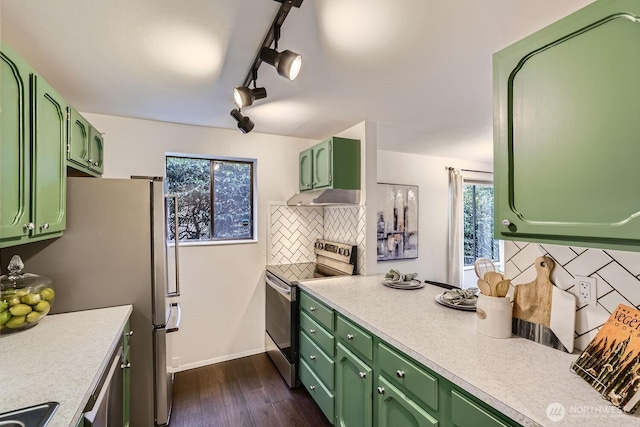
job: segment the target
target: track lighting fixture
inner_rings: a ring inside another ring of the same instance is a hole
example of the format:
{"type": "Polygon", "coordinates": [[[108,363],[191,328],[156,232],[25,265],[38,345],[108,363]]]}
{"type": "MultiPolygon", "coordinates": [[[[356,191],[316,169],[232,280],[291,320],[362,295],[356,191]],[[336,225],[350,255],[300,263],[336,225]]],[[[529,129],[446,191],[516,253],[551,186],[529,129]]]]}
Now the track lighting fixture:
{"type": "Polygon", "coordinates": [[[234,100],[238,108],[231,111],[230,115],[238,122],[238,128],[244,133],[250,132],[254,126],[254,122],[240,112],[241,108],[252,105],[255,100],[265,98],[267,94],[265,88],[257,88],[256,83],[258,70],[263,61],[275,67],[278,73],[292,81],[297,77],[301,69],[302,57],[297,53],[287,50],[278,53],[278,41],[280,37],[280,28],[292,7],[299,8],[304,0],[275,0],[281,4],[274,20],[266,35],[242,84],[234,89],[234,100]],[[248,88],[253,81],[253,89],[248,88]],[[274,49],[270,48],[273,43],[274,49]]]}
{"type": "Polygon", "coordinates": [[[302,60],[302,56],[289,50],[285,50],[281,52],[277,52],[277,50],[266,47],[263,47],[260,52],[260,58],[265,62],[275,67],[279,75],[287,78],[292,81],[297,77],[301,68],[302,60]]]}
{"type": "Polygon", "coordinates": [[[239,109],[233,109],[229,114],[237,121],[237,125],[240,130],[245,134],[250,132],[254,128],[255,124],[248,116],[243,116],[239,109]]]}
{"type": "Polygon", "coordinates": [[[239,109],[247,106],[251,106],[255,100],[260,99],[266,98],[267,93],[265,88],[257,88],[251,89],[245,86],[243,86],[234,88],[234,100],[239,109]]]}

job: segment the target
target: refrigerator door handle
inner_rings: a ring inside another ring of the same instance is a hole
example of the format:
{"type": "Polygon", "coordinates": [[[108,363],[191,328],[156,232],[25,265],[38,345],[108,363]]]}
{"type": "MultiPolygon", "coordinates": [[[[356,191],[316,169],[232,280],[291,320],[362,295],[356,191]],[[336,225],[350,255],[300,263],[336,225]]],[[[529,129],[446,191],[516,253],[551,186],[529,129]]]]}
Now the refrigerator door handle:
{"type": "Polygon", "coordinates": [[[178,222],[178,195],[173,194],[165,196],[168,199],[173,199],[174,213],[174,245],[175,267],[175,291],[168,291],[167,297],[176,297],[180,296],[180,290],[179,267],[179,245],[178,222]]]}
{"type": "Polygon", "coordinates": [[[175,302],[170,304],[171,309],[176,308],[177,315],[177,319],[174,326],[170,327],[167,326],[166,331],[168,333],[170,333],[178,331],[180,326],[181,320],[181,308],[180,303],[175,302]]]}

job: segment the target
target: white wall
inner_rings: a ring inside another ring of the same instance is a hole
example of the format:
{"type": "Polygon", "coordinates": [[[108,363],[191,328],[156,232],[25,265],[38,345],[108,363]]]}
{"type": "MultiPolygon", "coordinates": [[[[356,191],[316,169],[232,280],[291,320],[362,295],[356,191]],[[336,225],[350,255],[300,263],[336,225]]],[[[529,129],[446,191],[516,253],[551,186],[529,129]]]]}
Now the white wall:
{"type": "MultiPolygon", "coordinates": [[[[448,195],[448,174],[444,167],[452,167],[475,170],[493,171],[493,164],[402,153],[382,150],[378,150],[377,157],[377,181],[383,183],[417,185],[419,197],[418,252],[418,259],[377,262],[377,272],[385,273],[392,269],[397,269],[404,273],[418,273],[419,280],[429,280],[447,283],[447,257],[449,196],[448,195]]],[[[368,246],[373,250],[373,243],[368,246]]]]}
{"type": "Polygon", "coordinates": [[[285,200],[298,191],[298,152],[318,141],[253,133],[244,135],[239,131],[82,113],[86,118],[105,134],[105,178],[126,178],[132,175],[165,175],[165,152],[252,158],[257,158],[258,212],[257,221],[258,243],[182,247],[180,264],[182,295],[179,300],[183,310],[182,324],[179,332],[173,335],[173,357],[179,357],[181,370],[264,351],[264,269],[267,259],[266,239],[268,210],[267,202],[285,200]]]}

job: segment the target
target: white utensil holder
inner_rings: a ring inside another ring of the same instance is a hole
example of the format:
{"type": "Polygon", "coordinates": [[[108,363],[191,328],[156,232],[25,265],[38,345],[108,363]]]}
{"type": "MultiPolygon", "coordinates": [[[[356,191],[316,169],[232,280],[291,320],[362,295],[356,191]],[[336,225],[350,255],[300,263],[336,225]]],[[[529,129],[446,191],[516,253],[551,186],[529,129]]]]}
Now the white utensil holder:
{"type": "Polygon", "coordinates": [[[512,303],[509,297],[493,297],[482,294],[479,294],[476,306],[477,322],[477,328],[478,332],[491,337],[498,338],[510,338],[512,335],[512,303]]]}

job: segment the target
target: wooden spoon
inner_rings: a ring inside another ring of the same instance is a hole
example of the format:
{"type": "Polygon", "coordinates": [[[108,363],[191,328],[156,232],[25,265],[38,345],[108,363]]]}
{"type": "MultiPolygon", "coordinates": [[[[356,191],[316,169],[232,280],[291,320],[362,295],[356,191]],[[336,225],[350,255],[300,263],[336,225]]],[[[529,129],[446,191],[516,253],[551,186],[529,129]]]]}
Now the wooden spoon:
{"type": "Polygon", "coordinates": [[[482,294],[487,296],[491,296],[491,287],[488,282],[482,279],[478,279],[477,284],[479,289],[482,294]]]}
{"type": "Polygon", "coordinates": [[[500,297],[505,297],[508,293],[511,284],[511,280],[509,279],[504,279],[506,280],[502,280],[495,285],[495,296],[500,297]]]}
{"type": "Polygon", "coordinates": [[[491,291],[491,296],[497,296],[496,291],[496,286],[500,281],[504,280],[504,276],[501,273],[497,272],[487,272],[486,274],[485,272],[484,280],[489,283],[491,291]]]}

